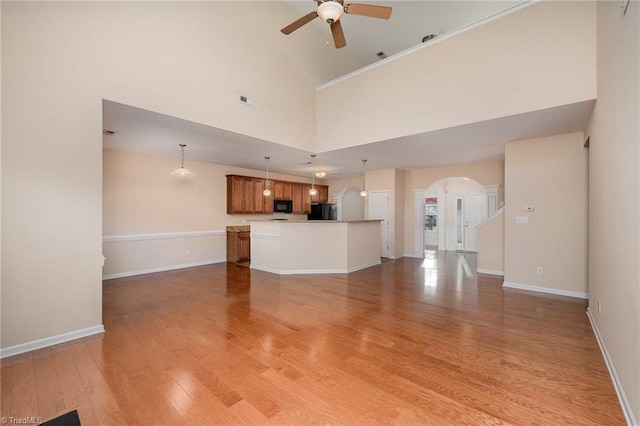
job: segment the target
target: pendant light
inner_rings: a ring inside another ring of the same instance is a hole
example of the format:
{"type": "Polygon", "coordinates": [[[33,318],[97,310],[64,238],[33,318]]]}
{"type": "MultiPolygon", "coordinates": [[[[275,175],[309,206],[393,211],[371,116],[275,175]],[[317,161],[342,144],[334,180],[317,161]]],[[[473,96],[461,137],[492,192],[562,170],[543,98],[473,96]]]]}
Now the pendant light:
{"type": "MultiPolygon", "coordinates": [[[[316,188],[315,187],[315,173],[312,172],[312,186],[308,193],[312,196],[318,195],[317,194],[318,192],[316,188]]],[[[312,162],[311,160],[312,167],[313,169],[313,160],[314,160],[316,156],[315,154],[311,154],[312,162]]]]}
{"type": "Polygon", "coordinates": [[[266,198],[267,197],[271,195],[271,190],[269,189],[271,184],[269,180],[269,161],[270,157],[269,156],[265,156],[266,164],[266,172],[265,189],[263,190],[263,194],[266,198]]]}
{"type": "Polygon", "coordinates": [[[362,197],[366,197],[367,193],[365,184],[366,182],[366,164],[367,160],[365,159],[362,160],[363,166],[363,180],[362,189],[360,193],[360,194],[362,197]]]}
{"type": "Polygon", "coordinates": [[[181,163],[181,167],[177,169],[170,173],[171,175],[176,176],[194,176],[194,173],[193,173],[184,167],[184,148],[187,146],[184,144],[178,144],[181,148],[182,159],[181,163]]]}

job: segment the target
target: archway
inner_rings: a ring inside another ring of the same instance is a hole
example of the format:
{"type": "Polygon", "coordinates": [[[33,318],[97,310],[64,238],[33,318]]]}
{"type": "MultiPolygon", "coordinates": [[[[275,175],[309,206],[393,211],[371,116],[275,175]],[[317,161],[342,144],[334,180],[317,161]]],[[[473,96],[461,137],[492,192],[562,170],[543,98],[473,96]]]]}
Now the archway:
{"type": "MultiPolygon", "coordinates": [[[[475,180],[464,177],[447,177],[432,184],[427,189],[415,191],[415,221],[414,228],[416,232],[414,238],[417,253],[424,253],[424,249],[455,251],[477,251],[477,225],[487,219],[489,211],[495,211],[495,206],[489,208],[489,199],[486,188],[475,180]]],[[[491,203],[495,203],[495,197],[491,197],[491,203]]]]}
{"type": "Polygon", "coordinates": [[[340,193],[332,195],[332,201],[336,204],[337,214],[337,220],[363,220],[365,216],[365,198],[360,195],[361,188],[352,185],[345,187],[340,193]]]}

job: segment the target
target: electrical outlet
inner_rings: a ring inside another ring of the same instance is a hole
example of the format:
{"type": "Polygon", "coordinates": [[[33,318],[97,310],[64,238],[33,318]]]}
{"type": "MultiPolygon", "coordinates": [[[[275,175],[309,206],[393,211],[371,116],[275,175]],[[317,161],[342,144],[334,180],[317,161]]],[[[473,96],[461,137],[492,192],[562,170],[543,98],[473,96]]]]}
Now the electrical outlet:
{"type": "Polygon", "coordinates": [[[191,254],[191,249],[186,249],[186,256],[190,256],[191,254]]]}
{"type": "Polygon", "coordinates": [[[544,268],[542,267],[537,267],[536,273],[538,274],[536,275],[544,275],[544,268]]]}

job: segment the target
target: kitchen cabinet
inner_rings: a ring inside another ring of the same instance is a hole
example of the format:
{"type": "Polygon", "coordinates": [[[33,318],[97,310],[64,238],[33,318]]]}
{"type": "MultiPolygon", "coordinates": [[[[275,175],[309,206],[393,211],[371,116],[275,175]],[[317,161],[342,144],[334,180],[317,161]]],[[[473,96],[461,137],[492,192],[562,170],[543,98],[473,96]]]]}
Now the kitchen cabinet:
{"type": "Polygon", "coordinates": [[[242,176],[229,175],[227,178],[227,213],[243,213],[245,209],[244,206],[244,200],[243,196],[244,192],[244,179],[242,176]]]}
{"type": "Polygon", "coordinates": [[[248,226],[229,226],[227,229],[227,262],[236,263],[250,262],[250,231],[248,226]]]}
{"type": "Polygon", "coordinates": [[[273,199],[292,200],[293,209],[292,214],[309,214],[311,202],[328,202],[329,187],[325,185],[314,185],[319,193],[312,197],[308,192],[311,188],[311,184],[285,181],[270,180],[271,195],[266,197],[262,194],[265,187],[265,179],[259,178],[235,175],[227,175],[227,214],[273,214],[273,199]]]}
{"type": "Polygon", "coordinates": [[[324,185],[316,185],[316,187],[318,191],[318,195],[317,195],[319,203],[320,202],[328,202],[329,197],[328,192],[329,194],[329,187],[324,185]]]}
{"type": "Polygon", "coordinates": [[[309,193],[309,192],[311,188],[311,184],[304,184],[302,185],[303,189],[303,214],[307,214],[311,213],[311,205],[312,197],[309,193]]]}
{"type": "Polygon", "coordinates": [[[273,191],[274,195],[274,199],[288,200],[292,200],[292,188],[293,182],[277,181],[273,181],[274,190],[273,191]]]}
{"type": "Polygon", "coordinates": [[[303,188],[303,184],[297,183],[292,183],[292,205],[293,209],[292,213],[297,214],[302,214],[304,209],[303,188]]]}
{"type": "Polygon", "coordinates": [[[273,181],[270,186],[271,190],[271,195],[267,196],[264,195],[263,192],[265,188],[265,180],[259,179],[254,179],[253,186],[254,205],[254,209],[253,213],[260,214],[269,214],[273,213],[273,202],[274,196],[273,181]]]}

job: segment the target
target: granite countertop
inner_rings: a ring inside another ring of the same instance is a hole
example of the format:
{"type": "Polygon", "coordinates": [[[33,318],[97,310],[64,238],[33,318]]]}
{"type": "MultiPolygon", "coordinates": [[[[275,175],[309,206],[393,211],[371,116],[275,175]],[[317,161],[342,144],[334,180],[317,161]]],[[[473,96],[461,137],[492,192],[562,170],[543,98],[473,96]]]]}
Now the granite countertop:
{"type": "Polygon", "coordinates": [[[229,232],[245,232],[250,231],[250,225],[229,225],[231,226],[226,226],[226,231],[229,232]]]}
{"type": "Polygon", "coordinates": [[[321,223],[319,224],[326,223],[324,224],[331,223],[354,223],[375,222],[379,222],[383,219],[363,220],[348,220],[344,221],[332,220],[281,220],[277,219],[273,220],[268,219],[264,220],[252,220],[249,222],[269,222],[286,224],[297,223],[321,223]]]}

